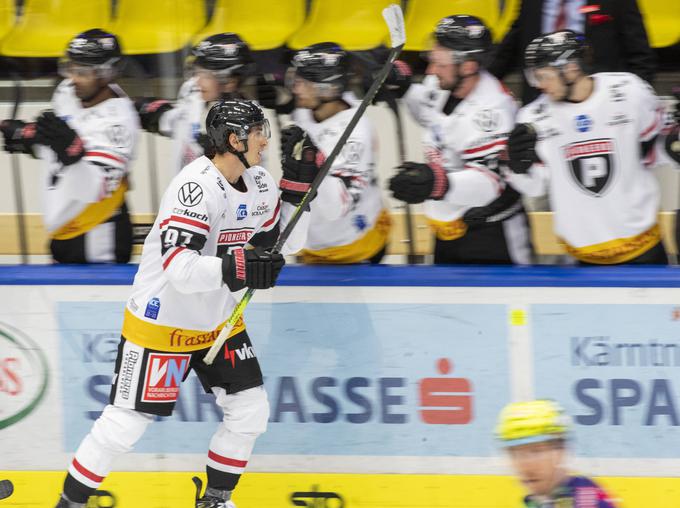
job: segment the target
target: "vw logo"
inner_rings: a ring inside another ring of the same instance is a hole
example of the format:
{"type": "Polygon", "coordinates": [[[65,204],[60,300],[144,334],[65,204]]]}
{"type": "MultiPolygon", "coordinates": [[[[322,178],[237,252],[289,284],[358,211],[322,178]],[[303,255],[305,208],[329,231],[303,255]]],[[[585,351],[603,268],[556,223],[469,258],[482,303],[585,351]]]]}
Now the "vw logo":
{"type": "Polygon", "coordinates": [[[198,183],[194,182],[186,182],[180,189],[178,193],[178,199],[184,206],[188,207],[192,207],[200,203],[202,199],[203,195],[203,191],[201,187],[198,183]]]}

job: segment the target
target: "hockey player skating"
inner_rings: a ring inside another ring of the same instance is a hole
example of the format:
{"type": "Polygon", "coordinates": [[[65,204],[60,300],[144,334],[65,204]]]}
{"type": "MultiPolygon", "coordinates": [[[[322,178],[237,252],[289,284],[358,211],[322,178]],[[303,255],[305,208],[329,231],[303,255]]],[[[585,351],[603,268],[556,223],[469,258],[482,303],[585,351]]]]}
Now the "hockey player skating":
{"type": "Polygon", "coordinates": [[[524,505],[528,508],[547,508],[560,507],[583,508],[615,508],[614,504],[605,491],[592,480],[586,477],[569,475],[566,465],[570,426],[569,419],[558,404],[550,400],[536,400],[509,404],[501,411],[497,428],[497,437],[506,449],[514,470],[528,494],[524,499],[524,505]]]}
{"type": "MultiPolygon", "coordinates": [[[[151,98],[137,98],[135,102],[143,129],[150,132],[173,138],[173,158],[176,172],[211,149],[209,138],[204,129],[206,115],[212,104],[219,100],[244,98],[242,88],[245,80],[256,73],[256,65],[248,46],[236,33],[222,33],[209,36],[194,47],[187,61],[187,67],[191,77],[180,88],[175,105],[165,99],[151,98]]],[[[275,100],[276,92],[274,87],[260,79],[257,88],[258,100],[266,105],[275,100]]]]}
{"type": "Polygon", "coordinates": [[[61,263],[129,262],[132,246],[132,228],[125,200],[128,170],[134,152],[139,124],[132,102],[114,82],[121,64],[121,50],[116,36],[96,28],[77,35],[70,43],[59,69],[65,78],[57,87],[52,99],[53,111],[45,112],[34,122],[26,123],[19,120],[5,120],[0,125],[5,141],[5,149],[10,152],[33,153],[45,162],[43,222],[51,238],[50,248],[54,260],[61,263]]]}
{"type": "Polygon", "coordinates": [[[506,174],[508,181],[517,189],[531,196],[544,195],[547,187],[552,207],[555,233],[565,242],[567,251],[582,264],[668,264],[657,220],[660,203],[659,186],[650,168],[657,155],[657,137],[663,126],[663,109],[652,88],[632,73],[586,73],[587,46],[584,36],[570,31],[559,31],[536,38],[527,48],[525,55],[527,77],[545,94],[519,112],[517,125],[509,137],[509,170],[506,174]]]}
{"type": "Polygon", "coordinates": [[[424,202],[424,211],[436,236],[434,252],[434,263],[482,263],[486,264],[529,263],[531,255],[528,222],[518,193],[504,182],[499,174],[497,157],[505,147],[508,133],[512,128],[516,111],[515,101],[499,81],[483,69],[491,44],[491,34],[482,21],[472,16],[458,15],[443,18],[435,27],[433,48],[428,54],[429,63],[424,83],[411,85],[404,98],[415,119],[423,128],[426,163],[407,162],[398,167],[398,172],[389,183],[395,198],[412,204],[424,202]]]}
{"type": "MultiPolygon", "coordinates": [[[[376,172],[377,137],[374,126],[368,117],[362,116],[318,190],[318,198],[312,204],[307,242],[301,254],[304,263],[356,263],[366,261],[378,263],[385,253],[390,229],[389,215],[383,203],[376,172]]],[[[329,42],[314,44],[299,51],[293,56],[288,82],[294,97],[296,109],[292,112],[295,126],[284,131],[281,144],[283,167],[290,163],[292,143],[299,129],[305,130],[318,149],[318,160],[301,161],[306,171],[316,172],[316,166],[333,148],[356,110],[358,100],[347,90],[349,68],[348,55],[339,45],[329,42]]]]}
{"type": "MultiPolygon", "coordinates": [[[[214,145],[214,158],[201,156],[176,175],[163,197],[158,216],[144,244],[141,262],[126,307],[110,401],[79,447],[68,471],[59,507],[80,507],[110,472],[114,458],[132,449],[156,414],[164,417],[172,414],[182,379],[193,368],[207,393],[213,393],[225,416],[210,442],[207,460],[207,490],[195,505],[200,508],[232,508],[231,495],[250,457],[256,438],[266,430],[269,408],[259,363],[243,322],[239,321],[210,367],[202,360],[236,304],[234,293],[246,287],[260,289],[272,288],[284,263],[282,255],[267,252],[295,207],[280,201],[277,186],[267,171],[258,165],[270,137],[269,125],[261,109],[251,101],[231,100],[214,104],[207,116],[207,132],[214,145]],[[258,247],[244,250],[245,245],[258,247]]],[[[284,254],[301,249],[306,236],[307,216],[306,212],[285,245],[284,254]]],[[[289,182],[304,186],[310,183],[289,171],[284,176],[289,182]]]]}

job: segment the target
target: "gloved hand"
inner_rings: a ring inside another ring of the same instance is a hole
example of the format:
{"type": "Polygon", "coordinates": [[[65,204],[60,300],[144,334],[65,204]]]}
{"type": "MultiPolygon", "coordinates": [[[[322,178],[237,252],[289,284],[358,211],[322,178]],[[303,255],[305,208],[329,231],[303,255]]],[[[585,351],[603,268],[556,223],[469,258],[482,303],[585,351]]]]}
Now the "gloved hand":
{"type": "Polygon", "coordinates": [[[283,175],[280,183],[281,199],[295,205],[299,205],[303,197],[309,189],[318,172],[317,160],[318,150],[304,130],[297,126],[293,125],[282,130],[281,137],[281,163],[283,175]]]}
{"type": "Polygon", "coordinates": [[[537,139],[537,135],[535,129],[529,124],[522,123],[515,126],[511,132],[508,139],[507,162],[509,168],[513,173],[520,174],[526,174],[531,166],[535,163],[540,162],[535,150],[537,139]]]}
{"type": "Polygon", "coordinates": [[[264,108],[275,110],[277,114],[288,114],[292,112],[294,108],[294,100],[292,96],[287,100],[279,96],[277,89],[277,84],[272,75],[261,75],[257,77],[255,85],[255,90],[257,102],[264,108]]]}
{"type": "Polygon", "coordinates": [[[383,85],[378,92],[373,102],[378,102],[385,101],[389,95],[396,98],[402,98],[407,92],[410,87],[413,73],[409,65],[405,62],[401,60],[396,60],[387,77],[383,85]]]}
{"type": "Polygon", "coordinates": [[[674,124],[665,139],[665,149],[668,154],[676,163],[680,164],[680,92],[676,88],[675,93],[676,102],[675,107],[675,111],[673,116],[674,124]]]}
{"type": "Polygon", "coordinates": [[[170,102],[164,99],[142,97],[134,98],[134,105],[139,115],[141,127],[151,133],[159,133],[159,123],[162,115],[173,108],[170,102]]]}
{"type": "Polygon", "coordinates": [[[52,149],[61,163],[66,166],[71,165],[79,161],[85,154],[85,147],[83,142],[76,132],[65,121],[58,117],[52,112],[48,111],[43,113],[37,120],[37,136],[40,140],[40,144],[44,144],[52,149]]]}
{"type": "Polygon", "coordinates": [[[4,138],[4,150],[10,153],[26,153],[30,154],[32,146],[36,143],[36,123],[29,123],[19,120],[12,120],[8,119],[0,122],[0,130],[4,138]]]}
{"type": "Polygon", "coordinates": [[[267,289],[274,286],[281,270],[286,263],[281,253],[271,253],[260,247],[248,250],[238,249],[222,256],[222,278],[231,291],[238,291],[246,287],[254,289],[267,289]]]}
{"type": "Polygon", "coordinates": [[[427,199],[441,200],[449,190],[449,182],[446,171],[440,165],[430,165],[421,163],[409,162],[404,162],[398,169],[398,173],[391,178],[389,184],[389,188],[393,193],[394,198],[410,204],[414,204],[421,203],[427,199]]]}

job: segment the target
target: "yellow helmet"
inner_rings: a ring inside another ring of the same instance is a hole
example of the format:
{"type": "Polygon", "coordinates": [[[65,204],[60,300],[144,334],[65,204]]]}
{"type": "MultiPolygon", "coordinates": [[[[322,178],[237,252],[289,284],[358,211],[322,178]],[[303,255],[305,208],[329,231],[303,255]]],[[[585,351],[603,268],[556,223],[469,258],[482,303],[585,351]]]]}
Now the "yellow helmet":
{"type": "Polygon", "coordinates": [[[507,447],[552,440],[565,439],[569,430],[570,419],[559,404],[551,400],[544,399],[540,400],[510,403],[501,411],[496,431],[497,436],[507,447]]]}

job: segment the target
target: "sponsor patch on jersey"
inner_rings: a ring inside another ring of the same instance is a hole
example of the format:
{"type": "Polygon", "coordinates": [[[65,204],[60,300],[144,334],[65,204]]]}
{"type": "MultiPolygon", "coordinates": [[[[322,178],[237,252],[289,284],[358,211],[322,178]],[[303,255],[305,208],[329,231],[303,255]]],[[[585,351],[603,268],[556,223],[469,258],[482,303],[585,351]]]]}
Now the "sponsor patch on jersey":
{"type": "Polygon", "coordinates": [[[185,206],[189,208],[198,205],[202,201],[203,195],[203,191],[201,187],[198,183],[194,182],[187,182],[179,189],[178,196],[178,200],[185,206]]]}
{"type": "Polygon", "coordinates": [[[596,196],[603,196],[613,179],[615,171],[613,154],[615,150],[613,139],[597,139],[566,145],[563,149],[573,180],[583,190],[596,196]]]}
{"type": "Polygon", "coordinates": [[[252,217],[253,216],[260,216],[269,214],[271,210],[269,206],[266,202],[262,202],[261,204],[257,205],[255,210],[251,212],[252,217]]]}
{"type": "Polygon", "coordinates": [[[221,230],[218,237],[218,245],[239,245],[241,246],[247,243],[250,239],[252,235],[253,229],[240,229],[238,230],[221,230]]]}
{"type": "Polygon", "coordinates": [[[236,219],[239,221],[244,219],[248,217],[247,205],[243,203],[239,205],[236,211],[236,219]]]}
{"type": "Polygon", "coordinates": [[[353,222],[355,226],[359,231],[363,231],[367,227],[367,223],[366,216],[362,214],[358,215],[356,215],[353,220],[353,222]]]}
{"type": "Polygon", "coordinates": [[[260,172],[258,174],[254,175],[254,179],[256,184],[258,188],[259,193],[263,193],[268,191],[268,186],[266,182],[264,180],[264,174],[260,172]]]}
{"type": "Polygon", "coordinates": [[[223,183],[221,179],[221,178],[218,177],[217,180],[217,184],[220,189],[224,192],[225,190],[224,184],[223,183]]]}
{"type": "Polygon", "coordinates": [[[252,346],[244,344],[239,348],[234,349],[230,349],[227,341],[225,344],[225,359],[230,362],[232,367],[235,368],[237,359],[241,361],[256,358],[256,355],[252,346]]]}
{"type": "Polygon", "coordinates": [[[149,353],[147,364],[143,391],[141,401],[146,402],[155,403],[172,402],[177,400],[179,392],[179,387],[188,368],[191,354],[179,354],[157,353],[149,353]]]}
{"type": "Polygon", "coordinates": [[[161,304],[159,298],[152,298],[147,304],[144,316],[151,319],[156,320],[158,316],[160,309],[161,304]]]}
{"type": "Polygon", "coordinates": [[[578,115],[575,119],[575,127],[578,132],[584,133],[590,131],[592,127],[593,122],[591,118],[587,115],[578,115]]]}
{"type": "Polygon", "coordinates": [[[474,124],[481,130],[485,132],[491,132],[497,130],[500,124],[500,115],[498,111],[491,109],[483,109],[476,113],[473,119],[474,124]]]}

